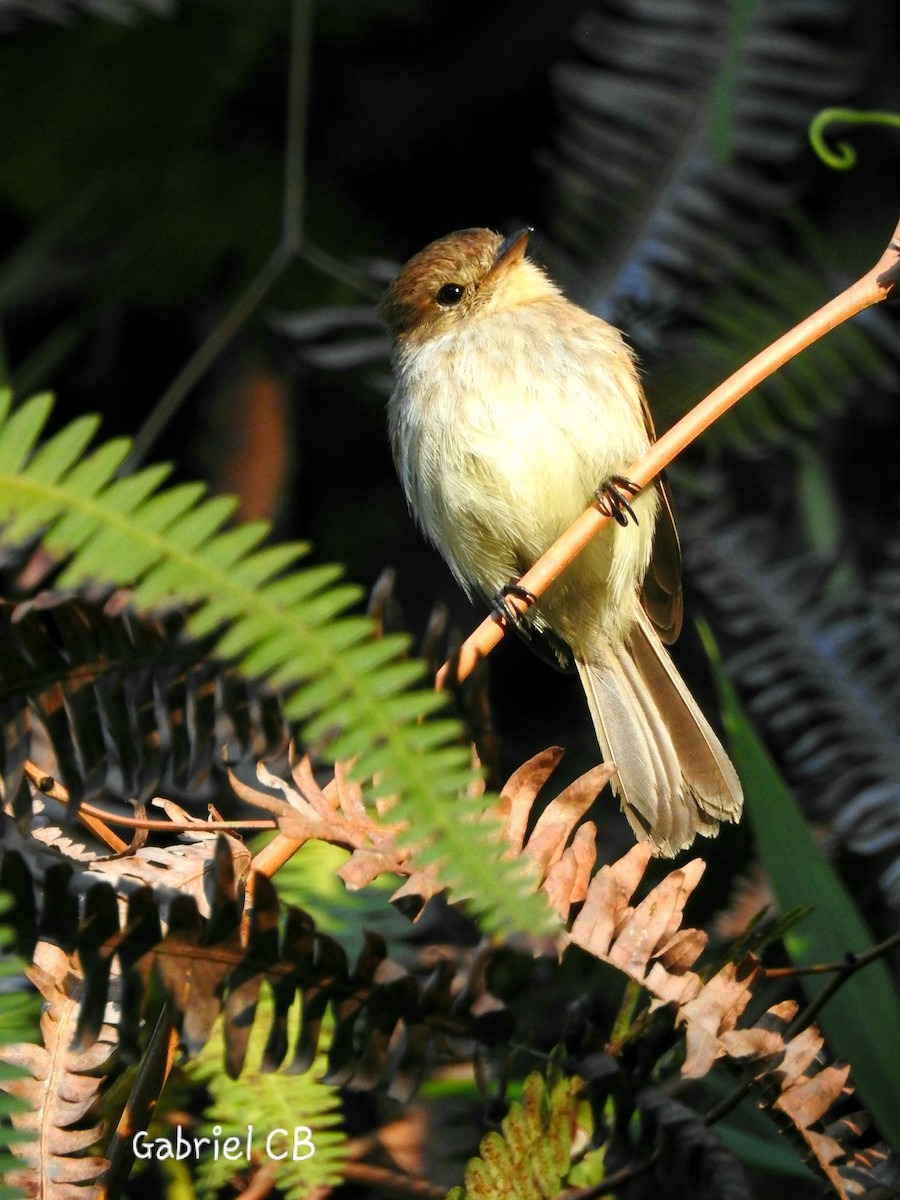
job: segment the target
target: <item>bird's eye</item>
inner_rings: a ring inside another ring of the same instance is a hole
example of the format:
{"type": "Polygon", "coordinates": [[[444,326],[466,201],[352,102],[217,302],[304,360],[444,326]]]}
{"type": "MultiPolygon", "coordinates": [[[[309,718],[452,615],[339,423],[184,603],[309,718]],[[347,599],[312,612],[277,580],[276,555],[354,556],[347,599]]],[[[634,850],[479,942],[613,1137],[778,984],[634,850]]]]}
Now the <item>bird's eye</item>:
{"type": "Polygon", "coordinates": [[[464,295],[465,289],[463,285],[456,283],[449,283],[442,286],[438,291],[436,295],[436,299],[439,304],[443,306],[450,307],[458,304],[464,295]]]}

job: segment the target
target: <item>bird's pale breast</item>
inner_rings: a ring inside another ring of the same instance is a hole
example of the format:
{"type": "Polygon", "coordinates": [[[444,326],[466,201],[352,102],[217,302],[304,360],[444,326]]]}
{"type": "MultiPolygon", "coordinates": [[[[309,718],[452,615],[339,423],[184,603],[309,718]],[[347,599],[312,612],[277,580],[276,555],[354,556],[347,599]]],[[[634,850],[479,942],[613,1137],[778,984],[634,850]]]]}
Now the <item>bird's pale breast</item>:
{"type": "MultiPolygon", "coordinates": [[[[622,474],[647,448],[648,438],[641,414],[639,385],[632,359],[616,330],[560,299],[546,304],[523,305],[483,317],[396,356],[397,385],[390,404],[391,437],[398,471],[411,507],[428,537],[438,546],[465,587],[489,597],[523,573],[590,503],[596,488],[612,474],[622,474]]],[[[623,528],[611,523],[541,600],[539,609],[544,621],[576,648],[579,640],[594,644],[598,636],[618,640],[633,618],[636,592],[649,561],[657,501],[652,489],[635,501],[641,525],[623,528]]]]}

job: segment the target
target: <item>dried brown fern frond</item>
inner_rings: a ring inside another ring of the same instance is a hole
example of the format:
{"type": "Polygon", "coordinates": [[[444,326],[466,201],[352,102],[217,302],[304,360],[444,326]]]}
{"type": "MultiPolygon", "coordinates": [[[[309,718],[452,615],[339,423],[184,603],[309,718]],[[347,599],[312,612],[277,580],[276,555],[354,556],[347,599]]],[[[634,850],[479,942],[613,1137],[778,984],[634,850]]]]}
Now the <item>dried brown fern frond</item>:
{"type": "MultiPolygon", "coordinates": [[[[488,941],[475,951],[456,950],[411,970],[394,962],[382,937],[369,932],[355,961],[300,908],[282,905],[266,873],[248,872],[247,853],[241,843],[199,830],[183,836],[184,845],[77,868],[75,880],[43,874],[44,901],[25,869],[6,870],[34,911],[37,936],[52,932],[82,970],[77,1028],[82,1048],[103,1037],[107,1000],[127,995],[120,1034],[126,1057],[138,1054],[150,970],[158,971],[181,1042],[191,1052],[203,1045],[218,1014],[223,1011],[226,1066],[232,1076],[241,1072],[264,981],[270,984],[275,1003],[266,1023],[266,1062],[272,1067],[287,1061],[294,1072],[308,1069],[318,1050],[328,1009],[334,1030],[328,1054],[328,1081],[353,1088],[387,1087],[398,1099],[408,1099],[436,1055],[466,1058],[473,1044],[505,1054],[517,1017],[490,989],[498,946],[488,941]],[[298,993],[303,1001],[297,1027],[288,1028],[288,1014],[298,993]]],[[[789,1128],[841,1197],[862,1195],[860,1181],[889,1171],[871,1145],[858,1149],[838,1107],[847,1093],[847,1070],[821,1061],[822,1039],[814,1028],[796,1029],[796,1006],[782,1001],[749,1021],[765,977],[746,937],[738,959],[711,972],[699,965],[708,935],[683,925],[684,907],[704,874],[701,860],[686,863],[646,890],[649,853],[642,845],[595,871],[596,829],[584,816],[611,773],[608,765],[589,771],[536,811],[538,800],[562,753],[553,747],[521,766],[503,789],[494,814],[505,826],[507,857],[528,860],[534,879],[568,927],[558,939],[520,942],[524,965],[555,958],[573,946],[622,973],[645,999],[622,1037],[608,1047],[622,1112],[636,1105],[650,1080],[625,1068],[622,1047],[656,1030],[674,1047],[683,1036],[680,1073],[685,1082],[703,1078],[720,1062],[730,1063],[770,1112],[789,1128]]],[[[407,845],[388,799],[381,814],[364,809],[358,786],[343,766],[323,786],[306,759],[298,759],[286,781],[260,768],[260,787],[237,782],[243,798],[272,812],[297,852],[307,840],[324,840],[350,851],[340,874],[351,889],[387,873],[406,880],[394,900],[424,902],[442,888],[439,869],[418,865],[416,847],[407,845]]],[[[683,1116],[650,1104],[645,1117],[662,1152],[683,1116]]],[[[711,1164],[713,1143],[697,1135],[711,1164]]]]}
{"type": "Polygon", "coordinates": [[[40,943],[35,961],[26,974],[45,1000],[41,1021],[42,1045],[17,1044],[0,1048],[0,1060],[28,1071],[24,1077],[3,1080],[4,1090],[26,1102],[28,1110],[12,1115],[13,1128],[31,1133],[31,1140],[12,1143],[11,1148],[24,1161],[21,1169],[10,1171],[3,1180],[8,1186],[26,1188],[28,1195],[39,1195],[49,1200],[79,1200],[87,1196],[107,1164],[104,1158],[90,1152],[102,1133],[102,1124],[83,1125],[96,1105],[104,1079],[104,1070],[116,1050],[116,1030],[105,1022],[87,1049],[72,1049],[81,1008],[81,985],[65,951],[48,943],[40,943]]]}
{"type": "MultiPolygon", "coordinates": [[[[834,1114],[848,1090],[849,1067],[823,1063],[823,1039],[814,1026],[793,1028],[798,1006],[794,1001],[779,1002],[748,1023],[745,1018],[750,1002],[760,995],[765,978],[755,955],[742,948],[738,960],[727,962],[711,975],[697,966],[709,938],[705,931],[682,927],[685,904],[700,882],[706,865],[698,858],[672,870],[638,902],[633,902],[651,858],[646,846],[636,845],[616,862],[602,866],[584,887],[596,854],[594,825],[577,823],[605,781],[602,767],[584,775],[544,809],[527,843],[525,835],[533,802],[561,756],[553,749],[525,764],[502,791],[506,830],[517,852],[528,854],[545,868],[541,886],[552,896],[555,909],[565,918],[574,913],[559,948],[574,944],[622,972],[650,996],[649,1014],[668,1008],[685,1038],[682,1078],[701,1079],[721,1060],[740,1068],[762,1102],[783,1124],[786,1117],[792,1135],[842,1198],[877,1192],[880,1178],[895,1170],[894,1160],[877,1146],[861,1153],[853,1149],[851,1130],[834,1114]]],[[[768,935],[759,929],[760,945],[768,935]]]]}
{"type": "Polygon", "coordinates": [[[164,615],[140,615],[128,607],[128,593],[97,589],[82,596],[69,592],[44,591],[23,603],[0,602],[0,767],[8,797],[19,793],[26,759],[37,758],[44,769],[59,777],[74,804],[102,794],[148,799],[157,792],[206,795],[209,775],[224,758],[235,760],[245,754],[258,756],[287,745],[286,725],[278,695],[241,679],[232,667],[211,657],[209,640],[189,641],[183,613],[173,609],[164,615]]]}

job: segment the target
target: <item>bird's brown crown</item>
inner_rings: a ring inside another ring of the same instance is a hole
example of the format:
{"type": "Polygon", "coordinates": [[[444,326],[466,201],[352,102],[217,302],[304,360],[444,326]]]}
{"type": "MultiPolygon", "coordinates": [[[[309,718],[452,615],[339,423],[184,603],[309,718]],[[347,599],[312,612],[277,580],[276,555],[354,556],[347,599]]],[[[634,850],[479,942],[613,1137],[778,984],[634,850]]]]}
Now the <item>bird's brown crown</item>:
{"type": "Polygon", "coordinates": [[[405,265],[381,302],[380,312],[393,339],[402,342],[423,341],[452,329],[481,312],[541,296],[557,294],[557,290],[540,269],[524,257],[529,230],[523,230],[507,239],[488,229],[475,228],[455,232],[429,244],[405,265]]]}

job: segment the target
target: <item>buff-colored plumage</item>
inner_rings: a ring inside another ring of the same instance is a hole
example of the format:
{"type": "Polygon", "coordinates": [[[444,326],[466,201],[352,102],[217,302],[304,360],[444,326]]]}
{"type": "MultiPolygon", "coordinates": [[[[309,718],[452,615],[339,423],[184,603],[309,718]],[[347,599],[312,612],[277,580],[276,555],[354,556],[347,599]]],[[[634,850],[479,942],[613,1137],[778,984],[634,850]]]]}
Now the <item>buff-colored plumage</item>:
{"type": "MultiPolygon", "coordinates": [[[[392,337],[396,386],[389,405],[390,434],[397,470],[413,513],[465,589],[489,600],[516,580],[588,505],[601,483],[624,472],[648,447],[653,432],[632,354],[616,329],[565,299],[543,271],[524,256],[526,233],[505,242],[489,230],[465,230],[431,244],[406,264],[381,306],[392,337]]],[[[617,784],[623,807],[638,837],[649,839],[660,854],[675,854],[699,833],[715,834],[721,821],[739,818],[742,792],[732,766],[676,671],[659,639],[675,640],[681,619],[678,547],[667,499],[650,487],[631,502],[639,523],[610,523],[539,600],[528,620],[569,645],[586,692],[600,745],[617,764],[617,784]]]]}

